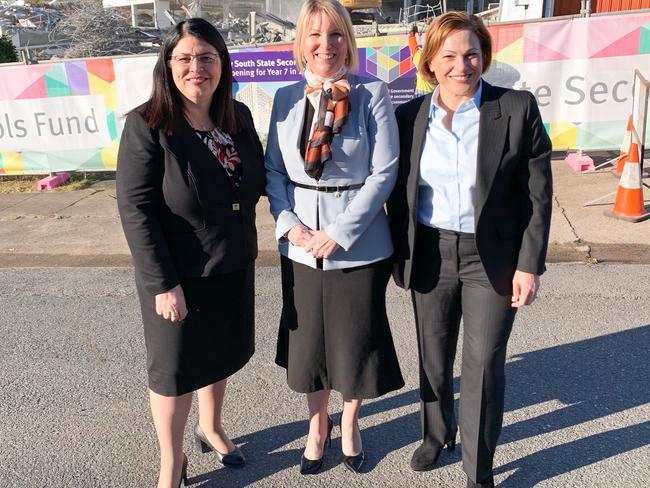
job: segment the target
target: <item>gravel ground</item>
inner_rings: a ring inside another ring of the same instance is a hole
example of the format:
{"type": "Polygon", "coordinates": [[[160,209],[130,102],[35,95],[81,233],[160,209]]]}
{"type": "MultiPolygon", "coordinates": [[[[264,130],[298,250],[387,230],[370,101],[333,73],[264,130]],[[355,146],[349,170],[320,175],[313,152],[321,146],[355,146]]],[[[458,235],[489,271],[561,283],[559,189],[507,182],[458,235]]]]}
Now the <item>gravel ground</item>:
{"type": "MultiPolygon", "coordinates": [[[[0,273],[2,304],[0,308],[0,440],[0,487],[154,487],[157,473],[157,449],[147,403],[144,348],[132,273],[129,268],[1,268],[0,273]]],[[[648,297],[650,266],[554,264],[544,276],[539,301],[519,313],[510,344],[507,368],[508,382],[504,426],[495,461],[496,482],[502,487],[646,487],[650,481],[650,361],[650,304],[648,297]]],[[[327,452],[324,472],[314,477],[300,477],[297,466],[306,435],[306,407],[303,398],[287,389],[283,370],[273,364],[277,324],[280,312],[279,268],[260,266],[257,270],[257,353],[248,365],[230,381],[225,410],[225,427],[250,461],[246,469],[233,471],[220,467],[211,455],[202,455],[191,445],[190,428],[185,429],[191,486],[328,487],[465,487],[465,478],[460,465],[460,450],[442,453],[439,470],[417,474],[408,469],[409,456],[419,440],[417,355],[409,295],[391,285],[388,291],[388,308],[406,384],[404,389],[363,405],[361,425],[367,460],[364,473],[355,476],[339,465],[340,433],[335,427],[332,448],[327,452]]],[[[334,396],[330,407],[336,421],[340,410],[340,399],[334,396]]],[[[197,413],[193,409],[188,424],[193,425],[197,413]]]]}

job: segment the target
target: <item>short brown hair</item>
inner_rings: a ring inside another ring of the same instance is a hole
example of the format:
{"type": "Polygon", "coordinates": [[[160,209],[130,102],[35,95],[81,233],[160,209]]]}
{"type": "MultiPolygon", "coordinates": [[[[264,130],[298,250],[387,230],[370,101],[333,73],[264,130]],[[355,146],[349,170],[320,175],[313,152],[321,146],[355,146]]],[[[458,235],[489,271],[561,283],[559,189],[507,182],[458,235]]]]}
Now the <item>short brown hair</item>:
{"type": "Polygon", "coordinates": [[[483,61],[482,73],[485,73],[490,67],[492,56],[492,42],[491,37],[481,18],[475,15],[469,15],[465,12],[453,11],[444,14],[438,17],[431,23],[427,29],[423,48],[419,61],[418,70],[423,78],[430,82],[435,83],[437,82],[435,75],[429,68],[430,62],[439,51],[447,37],[454,32],[464,30],[468,30],[472,32],[477,36],[481,50],[482,61],[483,61]]]}
{"type": "Polygon", "coordinates": [[[354,31],[349,13],[338,0],[307,0],[302,7],[297,21],[296,34],[293,47],[293,55],[297,66],[302,73],[306,67],[302,52],[302,46],[306,36],[310,20],[314,16],[320,13],[326,14],[337,27],[344,33],[347,50],[345,63],[348,70],[353,70],[357,67],[358,61],[358,55],[354,31]]]}

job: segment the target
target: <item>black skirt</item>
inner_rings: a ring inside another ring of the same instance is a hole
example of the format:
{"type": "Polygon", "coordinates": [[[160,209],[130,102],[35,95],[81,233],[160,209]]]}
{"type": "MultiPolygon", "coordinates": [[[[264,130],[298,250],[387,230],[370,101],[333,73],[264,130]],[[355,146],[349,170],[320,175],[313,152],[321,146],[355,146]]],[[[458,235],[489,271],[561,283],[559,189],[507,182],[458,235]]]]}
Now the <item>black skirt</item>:
{"type": "Polygon", "coordinates": [[[202,278],[185,279],[181,282],[188,310],[188,316],[181,322],[173,322],[164,319],[155,312],[155,297],[145,291],[136,274],[136,283],[141,305],[147,356],[149,389],[163,396],[178,396],[225,379],[239,370],[248,362],[254,351],[254,264],[247,268],[239,271],[202,278]]]}
{"type": "Polygon", "coordinates": [[[391,262],[383,261],[359,267],[326,271],[309,267],[281,256],[283,306],[277,348],[276,363],[287,369],[288,386],[296,392],[308,393],[331,388],[341,393],[345,399],[362,399],[375,398],[404,386],[386,313],[385,294],[391,270],[391,262]]]}

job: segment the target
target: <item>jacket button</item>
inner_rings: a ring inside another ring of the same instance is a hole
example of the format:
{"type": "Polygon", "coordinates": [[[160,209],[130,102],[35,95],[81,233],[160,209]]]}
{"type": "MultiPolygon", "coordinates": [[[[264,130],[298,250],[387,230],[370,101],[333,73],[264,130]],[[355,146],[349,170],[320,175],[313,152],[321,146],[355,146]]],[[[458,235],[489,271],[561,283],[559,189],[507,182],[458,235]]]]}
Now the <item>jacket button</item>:
{"type": "Polygon", "coordinates": [[[240,204],[238,203],[233,203],[232,206],[232,210],[235,211],[239,211],[240,209],[240,204]]]}

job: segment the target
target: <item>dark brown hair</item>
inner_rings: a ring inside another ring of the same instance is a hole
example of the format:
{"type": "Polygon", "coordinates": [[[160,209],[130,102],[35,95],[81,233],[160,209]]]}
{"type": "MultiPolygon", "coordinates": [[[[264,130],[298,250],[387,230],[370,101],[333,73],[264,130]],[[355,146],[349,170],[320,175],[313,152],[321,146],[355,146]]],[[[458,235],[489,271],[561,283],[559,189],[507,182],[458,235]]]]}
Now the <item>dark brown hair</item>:
{"type": "Polygon", "coordinates": [[[481,50],[483,74],[489,69],[492,57],[492,43],[490,35],[482,20],[475,15],[469,15],[465,12],[456,11],[452,11],[435,18],[427,29],[424,44],[419,63],[418,70],[424,79],[433,83],[437,82],[435,75],[430,69],[429,64],[434,57],[440,50],[444,42],[449,35],[454,32],[464,30],[468,30],[472,32],[477,36],[481,50]]]}
{"type": "Polygon", "coordinates": [[[180,94],[173,80],[168,61],[173,50],[181,39],[187,36],[193,36],[213,46],[219,54],[221,63],[221,78],[213,96],[209,109],[210,117],[216,126],[228,133],[233,134],[238,131],[239,125],[235,115],[234,103],[232,95],[232,71],[230,57],[224,39],[212,24],[202,18],[191,18],[177,24],[169,30],[164,39],[153,73],[153,89],[150,99],[136,110],[142,115],[150,128],[160,129],[170,134],[183,118],[183,102],[180,94]]]}

